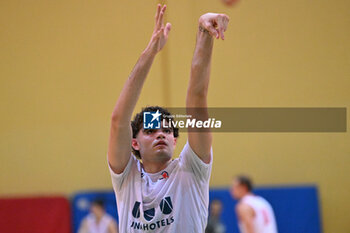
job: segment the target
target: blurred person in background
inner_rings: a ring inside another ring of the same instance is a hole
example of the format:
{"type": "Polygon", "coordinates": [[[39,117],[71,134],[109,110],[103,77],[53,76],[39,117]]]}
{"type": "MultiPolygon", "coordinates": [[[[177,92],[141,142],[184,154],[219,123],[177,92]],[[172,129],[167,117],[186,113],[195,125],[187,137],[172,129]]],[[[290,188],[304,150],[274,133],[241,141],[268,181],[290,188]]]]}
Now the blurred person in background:
{"type": "Polygon", "coordinates": [[[110,215],[105,212],[104,203],[102,200],[96,200],[92,202],[90,210],[90,214],[86,217],[83,220],[78,231],[78,233],[118,233],[118,226],[115,220],[110,215]]]}
{"type": "Polygon", "coordinates": [[[222,203],[220,200],[216,199],[215,199],[211,202],[210,207],[210,212],[208,220],[208,223],[206,228],[205,233],[224,233],[226,232],[226,228],[224,224],[221,221],[220,216],[221,218],[222,208],[222,203]]]}
{"type": "Polygon", "coordinates": [[[270,204],[263,198],[252,193],[253,186],[250,178],[246,176],[241,175],[234,178],[232,186],[230,191],[234,199],[238,200],[238,204],[236,206],[236,216],[237,214],[239,228],[241,233],[277,233],[277,229],[276,222],[273,210],[270,204]]]}

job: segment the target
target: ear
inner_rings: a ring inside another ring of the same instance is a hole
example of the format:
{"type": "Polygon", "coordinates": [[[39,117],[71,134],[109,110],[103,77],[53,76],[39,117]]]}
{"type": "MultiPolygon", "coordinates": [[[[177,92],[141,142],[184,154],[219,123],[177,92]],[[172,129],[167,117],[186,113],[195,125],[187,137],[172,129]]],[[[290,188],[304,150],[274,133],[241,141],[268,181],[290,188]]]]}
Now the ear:
{"type": "Polygon", "coordinates": [[[132,140],[132,146],[135,150],[139,150],[140,148],[138,143],[136,139],[134,137],[132,140]]]}
{"type": "Polygon", "coordinates": [[[173,144],[175,148],[177,142],[177,138],[174,138],[174,141],[173,144]]]}

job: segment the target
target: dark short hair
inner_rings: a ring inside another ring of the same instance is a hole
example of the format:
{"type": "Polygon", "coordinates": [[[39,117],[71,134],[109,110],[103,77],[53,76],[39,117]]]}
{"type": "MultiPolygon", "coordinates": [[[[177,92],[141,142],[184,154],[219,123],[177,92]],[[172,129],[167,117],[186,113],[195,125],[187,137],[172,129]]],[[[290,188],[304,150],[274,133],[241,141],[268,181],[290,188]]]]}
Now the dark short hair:
{"type": "Polygon", "coordinates": [[[238,184],[245,186],[249,192],[251,192],[253,188],[252,180],[247,176],[245,175],[239,175],[234,178],[240,183],[238,184]]]}
{"type": "Polygon", "coordinates": [[[96,199],[92,201],[92,205],[96,205],[102,208],[103,209],[105,209],[104,203],[105,204],[103,200],[101,199],[96,199]]]}
{"type": "MultiPolygon", "coordinates": [[[[159,116],[161,117],[161,120],[163,120],[163,116],[170,116],[171,114],[168,110],[162,107],[158,106],[148,106],[144,108],[143,108],[141,112],[137,113],[134,118],[132,122],[131,120],[132,133],[132,137],[135,138],[139,132],[143,127],[143,118],[144,112],[156,112],[157,110],[163,115],[159,116]]],[[[177,138],[179,135],[179,129],[175,127],[171,126],[171,129],[172,127],[174,137],[177,138]]],[[[132,147],[132,151],[135,156],[139,159],[141,159],[141,157],[140,152],[132,147]]],[[[166,118],[167,121],[169,121],[169,118],[166,118]]]]}

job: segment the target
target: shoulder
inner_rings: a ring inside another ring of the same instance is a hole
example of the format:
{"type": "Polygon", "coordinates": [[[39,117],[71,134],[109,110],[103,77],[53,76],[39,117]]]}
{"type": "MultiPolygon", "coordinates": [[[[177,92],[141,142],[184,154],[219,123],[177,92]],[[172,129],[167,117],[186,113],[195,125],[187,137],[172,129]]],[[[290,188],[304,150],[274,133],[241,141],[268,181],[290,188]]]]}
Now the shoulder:
{"type": "Polygon", "coordinates": [[[103,217],[107,219],[109,219],[113,218],[110,214],[106,213],[105,213],[103,217]]]}
{"type": "Polygon", "coordinates": [[[112,182],[114,181],[118,181],[119,183],[123,183],[124,179],[126,179],[130,174],[132,175],[136,173],[138,172],[136,171],[141,171],[141,165],[139,160],[134,157],[136,156],[131,155],[129,159],[128,163],[124,170],[120,173],[115,173],[112,168],[111,169],[109,162],[108,164],[111,176],[112,176],[112,182]]]}
{"type": "Polygon", "coordinates": [[[245,211],[251,208],[249,205],[241,201],[241,202],[238,203],[235,208],[236,208],[237,211],[245,211]]]}
{"type": "Polygon", "coordinates": [[[116,221],[113,217],[109,215],[108,223],[107,224],[109,228],[114,228],[112,229],[117,228],[118,225],[116,221]]]}
{"type": "Polygon", "coordinates": [[[82,220],[86,222],[87,222],[95,219],[94,215],[91,213],[90,213],[82,220]]]}
{"type": "MultiPolygon", "coordinates": [[[[212,159],[207,163],[203,161],[199,155],[198,155],[190,144],[189,141],[187,141],[182,150],[179,157],[180,159],[180,161],[187,160],[188,160],[192,162],[197,163],[204,166],[210,166],[212,163],[212,159]]],[[[210,151],[210,158],[212,158],[212,148],[210,151]]]]}
{"type": "Polygon", "coordinates": [[[270,201],[268,201],[264,198],[259,196],[259,200],[262,204],[262,205],[266,206],[270,208],[272,208],[271,204],[268,202],[270,201]]]}
{"type": "Polygon", "coordinates": [[[236,211],[239,216],[250,215],[254,215],[254,211],[252,207],[249,205],[243,202],[241,202],[236,205],[236,211]]]}
{"type": "Polygon", "coordinates": [[[84,218],[81,222],[80,227],[83,228],[87,227],[89,218],[88,217],[88,216],[84,218]]]}

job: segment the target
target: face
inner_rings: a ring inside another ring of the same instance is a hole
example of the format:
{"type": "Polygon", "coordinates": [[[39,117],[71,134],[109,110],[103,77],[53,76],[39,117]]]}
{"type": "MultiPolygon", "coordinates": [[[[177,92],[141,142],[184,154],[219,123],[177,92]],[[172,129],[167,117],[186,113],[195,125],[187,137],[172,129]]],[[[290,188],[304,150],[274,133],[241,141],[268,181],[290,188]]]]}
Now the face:
{"type": "Polygon", "coordinates": [[[173,153],[176,143],[176,138],[174,138],[173,131],[171,128],[162,128],[160,129],[141,129],[137,135],[136,138],[132,139],[132,144],[133,148],[139,151],[141,155],[142,161],[160,162],[164,162],[169,161],[172,157],[173,153]]]}
{"type": "Polygon", "coordinates": [[[104,213],[104,209],[100,206],[96,204],[92,204],[91,209],[90,209],[93,214],[98,217],[102,216],[104,213]]]}
{"type": "Polygon", "coordinates": [[[220,201],[216,200],[212,201],[210,208],[211,215],[214,216],[220,216],[222,208],[222,205],[220,201]]]}
{"type": "Polygon", "coordinates": [[[232,183],[231,190],[230,189],[231,194],[234,199],[238,199],[238,200],[242,198],[247,192],[246,188],[243,184],[242,186],[237,179],[234,179],[232,183]]]}

